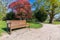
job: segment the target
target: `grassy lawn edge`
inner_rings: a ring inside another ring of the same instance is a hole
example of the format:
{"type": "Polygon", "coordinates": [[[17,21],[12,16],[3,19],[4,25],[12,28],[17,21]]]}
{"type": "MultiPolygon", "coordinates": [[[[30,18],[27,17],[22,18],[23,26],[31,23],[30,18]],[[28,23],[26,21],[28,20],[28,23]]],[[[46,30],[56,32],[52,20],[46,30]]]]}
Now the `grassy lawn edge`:
{"type": "Polygon", "coordinates": [[[37,29],[42,27],[43,25],[40,23],[36,23],[30,22],[29,25],[30,23],[30,28],[32,28],[37,29]]]}

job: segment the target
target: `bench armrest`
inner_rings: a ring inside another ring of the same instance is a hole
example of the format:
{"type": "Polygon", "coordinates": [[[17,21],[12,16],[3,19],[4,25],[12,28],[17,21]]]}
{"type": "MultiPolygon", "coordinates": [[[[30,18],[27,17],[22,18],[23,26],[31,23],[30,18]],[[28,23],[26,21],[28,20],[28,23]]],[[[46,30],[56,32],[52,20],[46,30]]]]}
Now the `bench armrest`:
{"type": "Polygon", "coordinates": [[[10,27],[11,26],[11,22],[9,21],[7,21],[7,27],[10,27]]]}
{"type": "Polygon", "coordinates": [[[10,24],[12,22],[8,21],[7,20],[7,24],[10,24]]]}

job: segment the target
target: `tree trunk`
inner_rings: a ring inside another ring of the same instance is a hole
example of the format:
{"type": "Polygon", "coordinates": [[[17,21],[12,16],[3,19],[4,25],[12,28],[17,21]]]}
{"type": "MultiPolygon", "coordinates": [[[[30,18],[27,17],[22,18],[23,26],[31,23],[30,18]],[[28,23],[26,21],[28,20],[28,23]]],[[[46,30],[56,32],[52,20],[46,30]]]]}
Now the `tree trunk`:
{"type": "Polygon", "coordinates": [[[51,10],[52,13],[50,13],[50,18],[49,23],[53,23],[54,14],[54,10],[51,10]]]}
{"type": "Polygon", "coordinates": [[[55,17],[50,15],[50,18],[49,23],[53,23],[53,18],[55,17]]]}

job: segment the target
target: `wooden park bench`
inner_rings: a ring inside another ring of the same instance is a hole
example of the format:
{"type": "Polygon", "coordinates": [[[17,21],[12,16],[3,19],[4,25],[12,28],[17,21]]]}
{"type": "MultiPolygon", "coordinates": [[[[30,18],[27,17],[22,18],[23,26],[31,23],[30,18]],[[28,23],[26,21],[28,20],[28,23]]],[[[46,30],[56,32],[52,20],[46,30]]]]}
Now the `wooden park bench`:
{"type": "Polygon", "coordinates": [[[25,21],[27,20],[8,20],[7,23],[7,27],[8,27],[10,31],[9,30],[10,35],[13,28],[14,29],[25,27],[29,27],[29,24],[25,21]]]}

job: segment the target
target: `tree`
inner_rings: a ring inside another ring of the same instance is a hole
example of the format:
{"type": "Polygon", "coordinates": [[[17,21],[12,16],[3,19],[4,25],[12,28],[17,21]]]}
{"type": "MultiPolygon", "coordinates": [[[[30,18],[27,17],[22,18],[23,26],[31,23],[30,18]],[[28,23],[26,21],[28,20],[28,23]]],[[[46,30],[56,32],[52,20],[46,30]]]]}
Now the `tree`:
{"type": "Polygon", "coordinates": [[[2,20],[2,18],[6,16],[7,4],[4,0],[0,0],[0,20],[2,20]],[[4,3],[3,4],[3,2],[4,2],[4,3]]]}
{"type": "Polygon", "coordinates": [[[37,19],[39,20],[37,21],[44,22],[47,18],[48,16],[46,11],[43,5],[37,13],[35,13],[36,20],[37,19]]]}
{"type": "Polygon", "coordinates": [[[38,12],[40,8],[40,4],[42,0],[35,0],[35,1],[32,6],[32,8],[35,8],[34,13],[38,12]]]}
{"type": "Polygon", "coordinates": [[[46,0],[45,6],[48,6],[48,7],[47,11],[50,17],[49,23],[52,23],[53,21],[53,17],[54,19],[55,14],[59,13],[57,11],[59,10],[57,10],[59,6],[58,7],[59,1],[60,0],[46,0]],[[46,5],[46,4],[47,4],[48,5],[46,5]]]}
{"type": "Polygon", "coordinates": [[[5,18],[3,19],[6,20],[14,20],[15,19],[14,16],[14,12],[12,11],[8,13],[7,13],[5,18]]]}
{"type": "Polygon", "coordinates": [[[22,18],[23,15],[25,15],[26,18],[31,18],[32,14],[31,16],[32,13],[31,8],[31,6],[28,0],[16,0],[16,1],[10,4],[9,7],[10,8],[14,11],[12,12],[15,12],[15,18],[22,18]],[[21,15],[22,13],[22,16],[21,15]]]}
{"type": "Polygon", "coordinates": [[[38,11],[40,8],[43,5],[48,13],[50,17],[49,23],[52,23],[53,22],[53,19],[55,15],[60,12],[59,6],[60,7],[60,3],[59,0],[36,0],[36,2],[34,2],[34,4],[32,5],[37,6],[35,10],[35,12],[38,11]],[[43,2],[42,1],[43,1],[43,2]],[[42,4],[43,3],[43,4],[42,4]]]}

